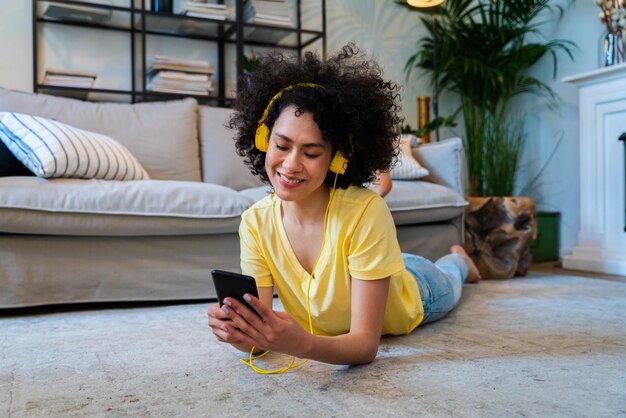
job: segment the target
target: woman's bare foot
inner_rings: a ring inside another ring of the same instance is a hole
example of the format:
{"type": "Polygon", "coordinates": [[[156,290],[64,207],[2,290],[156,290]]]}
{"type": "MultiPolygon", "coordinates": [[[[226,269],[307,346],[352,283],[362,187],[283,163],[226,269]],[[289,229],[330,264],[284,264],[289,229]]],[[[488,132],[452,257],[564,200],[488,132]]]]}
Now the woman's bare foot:
{"type": "Polygon", "coordinates": [[[456,253],[461,255],[465,258],[468,265],[468,275],[466,279],[466,283],[474,283],[480,281],[482,277],[477,267],[472,259],[471,259],[462,246],[458,245],[453,245],[450,249],[451,253],[456,253]]]}
{"type": "Polygon", "coordinates": [[[376,172],[376,179],[370,184],[369,188],[379,195],[384,198],[391,190],[393,186],[392,180],[391,176],[389,172],[376,172]]]}

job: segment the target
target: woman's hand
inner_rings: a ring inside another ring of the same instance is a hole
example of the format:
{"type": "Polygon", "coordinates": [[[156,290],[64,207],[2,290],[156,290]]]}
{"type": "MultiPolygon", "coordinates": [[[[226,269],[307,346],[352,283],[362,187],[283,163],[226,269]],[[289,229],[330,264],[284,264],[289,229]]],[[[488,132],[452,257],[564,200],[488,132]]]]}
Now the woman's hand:
{"type": "MultiPolygon", "coordinates": [[[[256,352],[260,349],[284,353],[301,357],[306,350],[306,342],[310,334],[303,329],[288,313],[275,311],[266,306],[256,297],[246,293],[245,297],[248,302],[260,314],[257,315],[240,302],[232,298],[225,298],[223,307],[218,309],[220,313],[215,313],[216,319],[219,314],[221,327],[213,328],[213,332],[219,340],[233,344],[244,344],[249,347],[254,346],[256,352]]],[[[209,316],[209,325],[211,325],[211,310],[209,316]]]]}
{"type": "Polygon", "coordinates": [[[229,333],[229,329],[231,330],[235,328],[229,316],[220,308],[219,304],[215,304],[208,308],[208,324],[211,329],[213,333],[219,341],[233,344],[237,342],[228,338],[229,333]]]}

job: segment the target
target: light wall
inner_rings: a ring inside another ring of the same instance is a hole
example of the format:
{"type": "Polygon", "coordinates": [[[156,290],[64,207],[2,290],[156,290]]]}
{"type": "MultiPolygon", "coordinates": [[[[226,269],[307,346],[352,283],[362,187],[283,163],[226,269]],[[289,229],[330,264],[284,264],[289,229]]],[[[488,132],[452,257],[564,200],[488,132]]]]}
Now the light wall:
{"type": "MultiPolygon", "coordinates": [[[[547,81],[560,96],[562,103],[555,109],[549,109],[537,99],[526,98],[518,100],[517,107],[526,116],[528,141],[525,151],[520,187],[531,179],[543,166],[560,136],[564,137],[542,175],[539,185],[529,194],[538,201],[540,210],[561,212],[561,253],[569,253],[576,244],[579,224],[579,140],[577,88],[560,81],[562,77],[598,69],[598,52],[602,27],[596,17],[599,11],[591,0],[576,0],[570,4],[565,0],[561,0],[566,9],[562,18],[552,17],[544,27],[547,38],[563,38],[573,41],[578,46],[573,63],[563,57],[559,60],[558,74],[553,81],[549,62],[542,62],[532,71],[547,81]]],[[[403,69],[406,61],[416,48],[417,41],[425,32],[418,19],[418,15],[396,5],[390,0],[327,0],[328,51],[336,50],[349,41],[354,41],[381,64],[387,77],[404,86],[402,93],[403,112],[407,123],[416,126],[416,96],[431,94],[431,89],[425,79],[414,76],[407,82],[403,69]]],[[[96,30],[92,33],[58,26],[44,31],[44,51],[40,55],[42,66],[70,68],[101,73],[110,87],[125,88],[128,84],[128,37],[122,34],[102,36],[96,30]]],[[[0,0],[0,86],[17,90],[32,91],[32,42],[30,1],[0,0]]],[[[216,62],[215,47],[205,42],[185,40],[172,40],[163,38],[152,42],[148,53],[155,51],[167,54],[205,59],[216,62]]],[[[312,28],[319,28],[319,0],[304,0],[303,20],[312,28]]],[[[451,114],[456,102],[445,95],[440,100],[440,115],[451,114]]],[[[228,52],[227,60],[231,74],[234,67],[233,53],[228,52]]],[[[443,137],[454,135],[455,131],[443,130],[443,137]]],[[[230,79],[226,89],[234,88],[234,82],[230,79]]]]}

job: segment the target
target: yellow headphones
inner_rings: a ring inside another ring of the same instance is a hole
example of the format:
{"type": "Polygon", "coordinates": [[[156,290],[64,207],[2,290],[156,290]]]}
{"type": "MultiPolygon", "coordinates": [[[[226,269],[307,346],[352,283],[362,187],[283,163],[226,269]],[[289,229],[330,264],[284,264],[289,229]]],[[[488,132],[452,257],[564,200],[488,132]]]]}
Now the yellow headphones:
{"type": "MultiPolygon", "coordinates": [[[[297,86],[318,87],[318,84],[310,83],[299,83],[287,87],[278,92],[269,102],[260,119],[258,125],[255,135],[255,147],[262,152],[267,152],[269,145],[269,138],[270,132],[268,127],[265,123],[269,113],[275,101],[279,99],[285,91],[287,91],[297,86]]],[[[330,171],[337,174],[344,174],[348,163],[348,161],[340,151],[336,151],[331,161],[329,168],[330,171]]]]}

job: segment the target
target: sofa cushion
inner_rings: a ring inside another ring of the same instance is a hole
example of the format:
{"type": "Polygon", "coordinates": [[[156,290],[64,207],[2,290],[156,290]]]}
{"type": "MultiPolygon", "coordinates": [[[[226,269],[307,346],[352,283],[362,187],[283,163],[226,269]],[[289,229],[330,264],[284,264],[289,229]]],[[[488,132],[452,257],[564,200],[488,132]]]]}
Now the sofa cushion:
{"type": "Polygon", "coordinates": [[[413,156],[421,165],[429,171],[429,175],[420,180],[428,181],[448,187],[459,193],[464,193],[465,189],[465,185],[463,183],[464,159],[463,141],[458,137],[454,137],[421,145],[412,149],[413,156]]]}
{"type": "Polygon", "coordinates": [[[73,127],[50,119],[13,112],[0,112],[0,140],[7,145],[18,159],[34,173],[41,177],[56,177],[93,178],[112,180],[135,180],[148,179],[149,175],[129,151],[115,140],[105,135],[94,133],[73,127]]]}
{"type": "MultiPolygon", "coordinates": [[[[385,200],[389,207],[395,222],[395,226],[435,222],[448,221],[462,214],[468,203],[463,197],[449,188],[425,181],[414,181],[394,180],[392,189],[389,194],[385,196],[385,200]]],[[[255,202],[267,195],[272,190],[268,184],[263,186],[242,190],[241,194],[255,202]]]]}
{"type": "Polygon", "coordinates": [[[256,202],[260,200],[273,191],[271,185],[261,185],[263,186],[254,187],[242,190],[239,192],[254,202],[256,202]]]}
{"type": "Polygon", "coordinates": [[[197,182],[166,181],[162,180],[118,181],[71,179],[46,179],[35,177],[1,177],[0,182],[0,232],[27,234],[81,235],[96,236],[150,236],[237,233],[241,213],[253,202],[242,194],[222,186],[197,182]]]}
{"type": "Polygon", "coordinates": [[[0,88],[0,111],[11,111],[50,118],[83,129],[103,134],[114,138],[126,147],[138,160],[153,179],[184,180],[201,181],[200,168],[199,147],[197,135],[197,102],[191,98],[175,101],[130,104],[122,103],[103,103],[89,102],[43,94],[24,93],[0,88]]]}
{"type": "Polygon", "coordinates": [[[244,159],[237,154],[233,138],[234,132],[226,128],[225,124],[232,111],[231,109],[202,106],[199,106],[199,131],[202,156],[203,180],[210,183],[220,184],[235,190],[241,190],[253,187],[257,187],[263,184],[260,179],[252,175],[244,163],[244,159]]]}
{"type": "Polygon", "coordinates": [[[463,196],[446,187],[425,181],[412,181],[394,180],[392,189],[385,199],[390,209],[396,225],[404,225],[445,221],[452,219],[462,214],[467,203],[463,196]]]}

